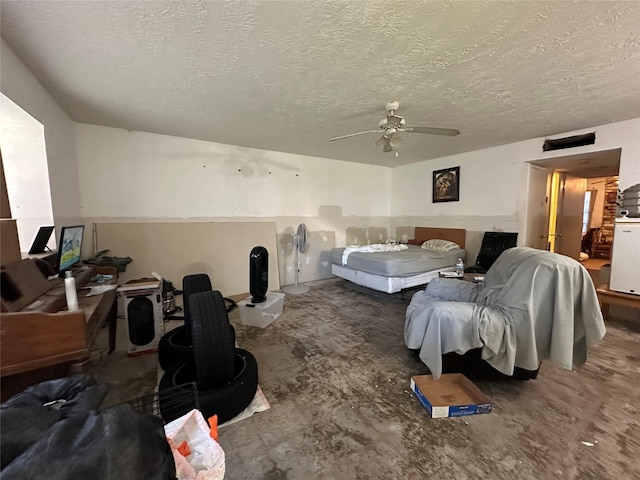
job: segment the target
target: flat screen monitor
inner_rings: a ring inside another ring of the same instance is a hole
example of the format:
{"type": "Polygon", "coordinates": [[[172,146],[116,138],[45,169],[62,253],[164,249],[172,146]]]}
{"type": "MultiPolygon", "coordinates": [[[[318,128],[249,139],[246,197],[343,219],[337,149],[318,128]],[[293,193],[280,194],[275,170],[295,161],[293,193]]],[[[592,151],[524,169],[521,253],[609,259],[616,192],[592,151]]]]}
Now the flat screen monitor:
{"type": "Polygon", "coordinates": [[[28,253],[33,255],[34,254],[39,254],[44,253],[52,233],[54,229],[54,226],[41,226],[36,236],[28,253]]]}
{"type": "Polygon", "coordinates": [[[80,262],[84,226],[68,226],[62,227],[60,237],[58,252],[58,271],[61,276],[74,265],[80,262]]]}

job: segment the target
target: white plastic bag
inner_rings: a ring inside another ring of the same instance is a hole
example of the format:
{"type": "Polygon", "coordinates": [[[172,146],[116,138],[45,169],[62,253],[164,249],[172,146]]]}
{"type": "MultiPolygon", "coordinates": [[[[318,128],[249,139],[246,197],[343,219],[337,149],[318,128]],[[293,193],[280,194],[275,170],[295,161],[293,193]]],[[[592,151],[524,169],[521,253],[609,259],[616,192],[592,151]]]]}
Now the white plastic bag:
{"type": "Polygon", "coordinates": [[[179,480],[223,480],[225,472],[225,456],[222,447],[210,435],[210,428],[199,410],[195,409],[181,417],[165,425],[165,433],[171,446],[176,466],[176,472],[179,480]],[[186,440],[191,453],[185,457],[176,449],[186,440]]]}

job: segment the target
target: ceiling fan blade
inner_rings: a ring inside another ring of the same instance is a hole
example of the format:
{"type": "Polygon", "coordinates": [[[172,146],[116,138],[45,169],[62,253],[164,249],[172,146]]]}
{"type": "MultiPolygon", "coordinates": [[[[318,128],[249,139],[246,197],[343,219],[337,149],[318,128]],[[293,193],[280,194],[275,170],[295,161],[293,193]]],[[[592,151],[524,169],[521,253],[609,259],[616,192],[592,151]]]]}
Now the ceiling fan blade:
{"type": "Polygon", "coordinates": [[[403,131],[411,133],[419,133],[439,135],[452,136],[456,136],[460,134],[460,131],[456,129],[443,128],[425,127],[403,127],[402,130],[403,131]]]}
{"type": "Polygon", "coordinates": [[[386,139],[385,146],[384,144],[383,151],[384,153],[389,152],[391,152],[393,149],[391,145],[391,141],[390,139],[386,139]]]}
{"type": "Polygon", "coordinates": [[[371,133],[380,133],[380,130],[373,130],[369,131],[366,131],[350,134],[332,138],[328,141],[334,141],[342,139],[371,133]]]}

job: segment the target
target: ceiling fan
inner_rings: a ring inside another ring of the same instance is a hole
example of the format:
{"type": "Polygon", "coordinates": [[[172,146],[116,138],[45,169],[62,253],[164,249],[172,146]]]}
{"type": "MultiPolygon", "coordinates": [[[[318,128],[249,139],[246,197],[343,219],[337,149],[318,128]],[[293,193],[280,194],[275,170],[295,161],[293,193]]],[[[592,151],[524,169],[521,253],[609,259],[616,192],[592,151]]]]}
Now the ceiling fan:
{"type": "Polygon", "coordinates": [[[398,133],[418,133],[439,135],[452,136],[460,135],[460,131],[456,129],[412,126],[407,126],[403,117],[396,114],[399,104],[396,100],[386,103],[387,116],[379,122],[377,130],[370,130],[341,136],[330,139],[330,141],[334,141],[365,134],[374,133],[382,133],[382,137],[376,141],[376,144],[383,147],[383,152],[387,152],[396,151],[396,155],[402,139],[398,133]]]}

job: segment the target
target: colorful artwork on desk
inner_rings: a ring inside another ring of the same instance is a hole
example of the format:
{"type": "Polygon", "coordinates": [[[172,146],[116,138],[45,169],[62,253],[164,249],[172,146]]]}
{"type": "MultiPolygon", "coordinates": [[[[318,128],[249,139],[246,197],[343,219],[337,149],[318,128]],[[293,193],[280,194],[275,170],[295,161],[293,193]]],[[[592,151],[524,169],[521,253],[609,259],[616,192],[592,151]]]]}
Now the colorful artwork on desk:
{"type": "Polygon", "coordinates": [[[60,247],[60,261],[59,270],[62,271],[79,262],[81,254],[81,249],[84,226],[78,226],[76,227],[65,227],[62,236],[60,247]]]}

